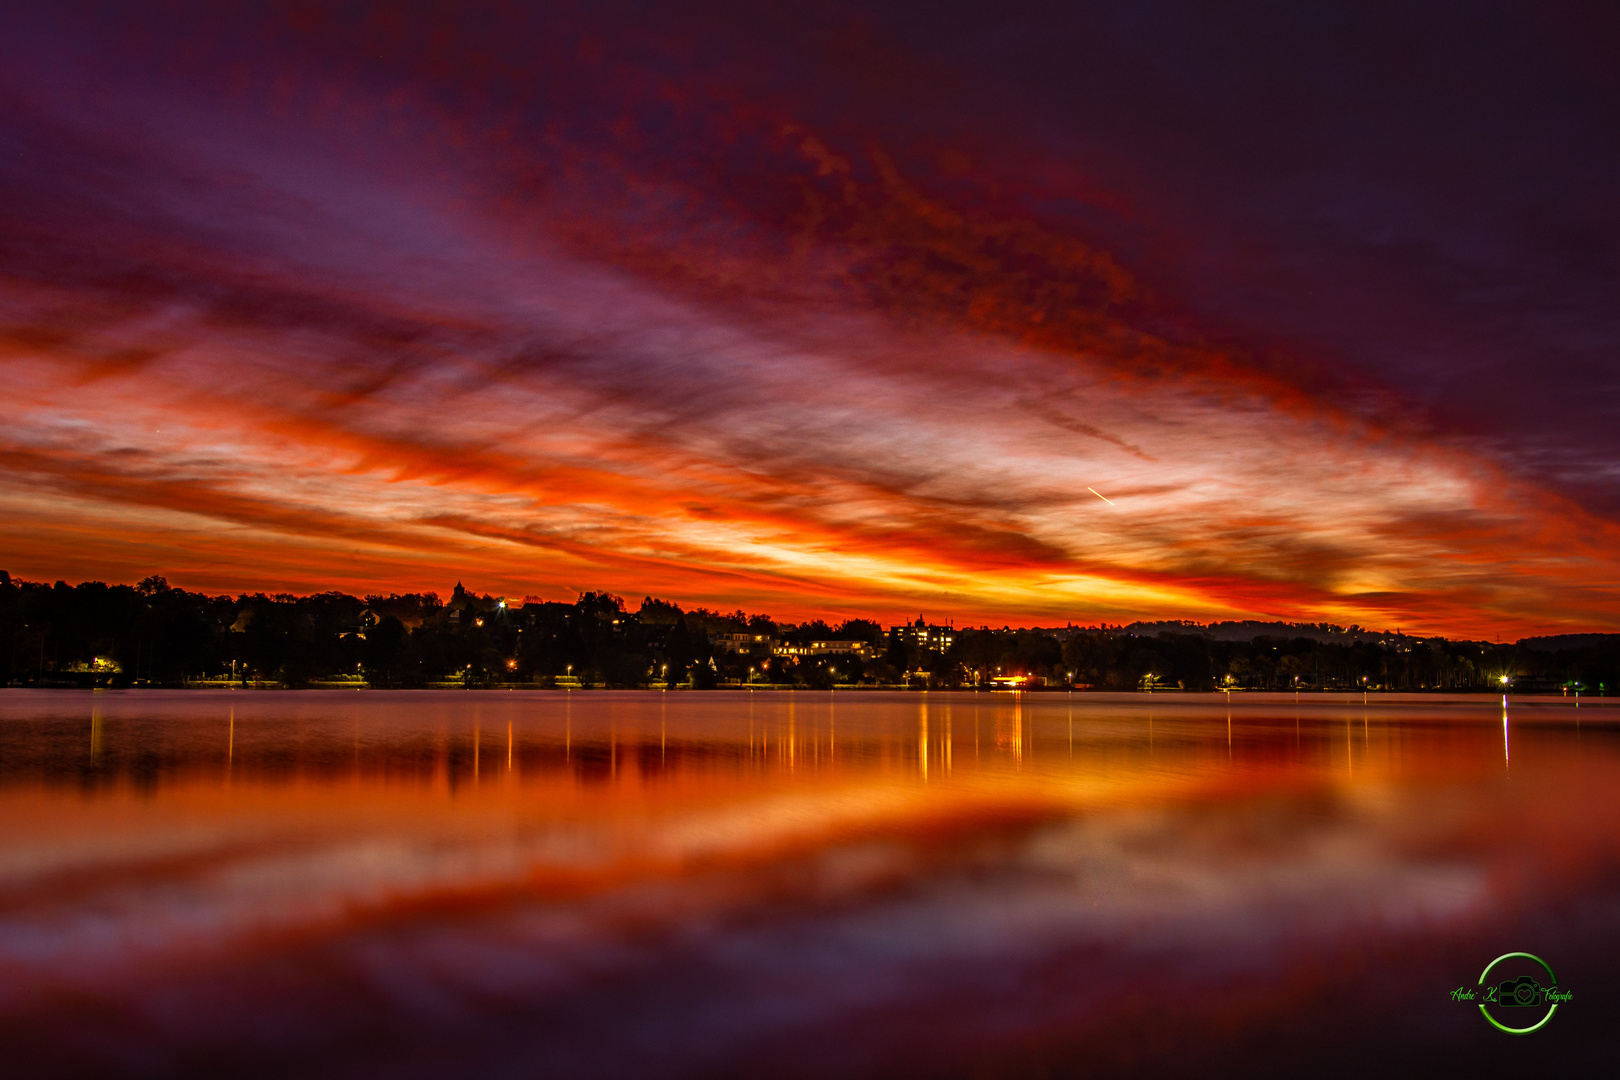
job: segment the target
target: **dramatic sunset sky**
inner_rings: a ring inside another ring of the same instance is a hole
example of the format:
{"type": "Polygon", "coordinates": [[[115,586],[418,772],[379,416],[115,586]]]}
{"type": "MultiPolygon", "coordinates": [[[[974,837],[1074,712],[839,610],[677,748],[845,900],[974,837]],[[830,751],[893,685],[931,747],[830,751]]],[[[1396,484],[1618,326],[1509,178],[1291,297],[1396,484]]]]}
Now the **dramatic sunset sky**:
{"type": "Polygon", "coordinates": [[[581,588],[754,610],[1024,624],[1159,617],[1318,620],[1479,637],[1620,626],[1620,9],[1576,4],[1066,3],[981,6],[718,3],[447,5],[8,5],[0,18],[0,567],[21,578],[132,582],[153,572],[202,590],[476,590],[568,600],[581,588]]]}

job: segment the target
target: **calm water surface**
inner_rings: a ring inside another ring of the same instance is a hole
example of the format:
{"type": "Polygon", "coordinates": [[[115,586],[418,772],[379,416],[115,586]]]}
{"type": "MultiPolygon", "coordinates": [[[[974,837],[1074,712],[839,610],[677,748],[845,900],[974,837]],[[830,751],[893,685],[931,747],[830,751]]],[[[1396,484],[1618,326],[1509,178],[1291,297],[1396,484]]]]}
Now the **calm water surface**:
{"type": "Polygon", "coordinates": [[[733,693],[66,692],[0,690],[0,1072],[8,1076],[770,1076],[1357,1075],[1519,1070],[1552,1077],[1616,1074],[1616,976],[1620,963],[1620,704],[1488,698],[1284,696],[733,693]],[[1534,1036],[1506,1037],[1447,994],[1513,949],[1544,956],[1577,998],[1534,1036]]]}

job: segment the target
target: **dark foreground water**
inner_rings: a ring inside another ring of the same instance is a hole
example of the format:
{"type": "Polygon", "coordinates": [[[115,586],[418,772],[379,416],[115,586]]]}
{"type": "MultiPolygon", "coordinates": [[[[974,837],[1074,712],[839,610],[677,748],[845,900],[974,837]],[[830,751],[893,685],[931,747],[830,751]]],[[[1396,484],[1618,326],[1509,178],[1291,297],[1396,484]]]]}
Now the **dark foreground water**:
{"type": "Polygon", "coordinates": [[[1552,1078],[1620,1074],[1620,706],[1544,700],[1448,698],[1235,697],[765,693],[100,693],[0,691],[0,1073],[8,1076],[682,1077],[686,1076],[1533,1075],[1552,1078]],[[1448,996],[1502,952],[1541,955],[1576,996],[1534,1035],[1506,1036],[1448,996]]]}

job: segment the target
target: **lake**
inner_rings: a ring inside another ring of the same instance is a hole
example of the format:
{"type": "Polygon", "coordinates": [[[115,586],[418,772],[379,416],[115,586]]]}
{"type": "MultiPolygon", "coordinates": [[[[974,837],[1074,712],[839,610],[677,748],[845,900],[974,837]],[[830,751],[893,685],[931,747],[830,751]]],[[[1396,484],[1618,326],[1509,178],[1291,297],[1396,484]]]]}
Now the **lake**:
{"type": "Polygon", "coordinates": [[[5,1076],[622,1077],[1413,1075],[1517,1070],[1553,1077],[1616,1073],[1620,1043],[1613,1035],[1620,932],[1620,702],[1472,696],[981,694],[819,692],[89,692],[0,690],[0,1062],[5,1076]],[[1542,957],[1573,996],[1542,1029],[1519,1038],[1501,1033],[1451,990],[1475,986],[1490,960],[1516,950],[1542,957]]]}

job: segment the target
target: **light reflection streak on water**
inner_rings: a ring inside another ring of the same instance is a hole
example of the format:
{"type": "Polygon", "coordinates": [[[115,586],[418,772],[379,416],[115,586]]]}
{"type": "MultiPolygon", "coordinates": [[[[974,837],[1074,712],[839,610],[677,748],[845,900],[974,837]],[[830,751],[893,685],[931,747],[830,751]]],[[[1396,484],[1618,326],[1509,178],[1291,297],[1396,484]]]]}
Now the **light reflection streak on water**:
{"type": "Polygon", "coordinates": [[[926,784],[928,777],[928,723],[927,702],[923,700],[919,704],[918,762],[920,774],[926,784]]]}
{"type": "MultiPolygon", "coordinates": [[[[533,999],[558,1009],[605,977],[657,997],[679,964],[719,965],[728,973],[692,996],[691,1008],[762,996],[807,1017],[837,1016],[857,992],[809,976],[827,958],[888,1008],[935,994],[981,963],[1013,968],[1062,949],[1174,948],[1218,969],[1335,935],[1346,925],[1386,927],[1481,917],[1495,905],[1490,882],[1557,850],[1562,873],[1615,864],[1611,832],[1550,817],[1537,797],[1579,788],[1594,822],[1613,818],[1620,767],[1606,741],[1596,758],[1577,755],[1551,705],[1527,704],[1526,763],[1509,794],[1490,788],[1490,706],[1481,702],[1284,701],[1047,695],[838,695],[753,693],[688,695],[644,695],[218,694],[0,695],[0,1017],[24,1017],[64,993],[132,1003],[157,979],[233,968],[295,939],[311,980],[350,969],[349,950],[372,940],[436,955],[394,964],[401,986],[450,978],[480,985],[479,949],[491,947],[533,999]],[[1526,818],[1523,842],[1419,859],[1510,796],[1526,818]],[[482,730],[505,723],[506,769],[482,766],[482,730]],[[955,763],[956,710],[974,710],[974,756],[955,763]],[[770,965],[801,971],[793,990],[768,990],[770,965]],[[1364,723],[1363,762],[1352,758],[1355,713],[1364,723]],[[1426,812],[1440,787],[1450,792],[1447,815],[1426,812]],[[1346,768],[1332,749],[1345,724],[1346,768]]],[[[437,1013],[399,1019],[434,1031],[453,1020],[437,1013]]],[[[777,1030],[744,1026],[731,1036],[739,1046],[777,1030]]]]}

